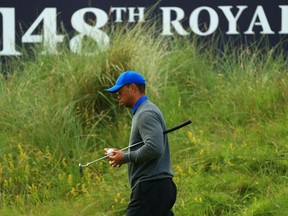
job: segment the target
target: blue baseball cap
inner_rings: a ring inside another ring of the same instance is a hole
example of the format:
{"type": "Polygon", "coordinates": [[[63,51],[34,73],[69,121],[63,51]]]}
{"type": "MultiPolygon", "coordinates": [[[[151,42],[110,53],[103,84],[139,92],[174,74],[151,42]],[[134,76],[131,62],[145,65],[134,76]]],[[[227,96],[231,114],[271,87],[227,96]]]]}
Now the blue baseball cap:
{"type": "Polygon", "coordinates": [[[115,85],[112,87],[105,90],[108,92],[113,93],[117,92],[120,88],[127,84],[133,84],[131,83],[138,84],[146,84],[146,82],[144,78],[140,73],[133,71],[125,71],[127,72],[123,72],[118,78],[115,85]]]}

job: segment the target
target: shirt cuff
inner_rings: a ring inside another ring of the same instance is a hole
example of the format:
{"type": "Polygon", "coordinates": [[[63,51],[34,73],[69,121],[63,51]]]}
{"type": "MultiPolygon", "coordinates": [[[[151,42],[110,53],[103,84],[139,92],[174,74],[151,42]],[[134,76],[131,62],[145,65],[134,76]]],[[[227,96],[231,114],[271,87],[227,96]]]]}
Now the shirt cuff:
{"type": "Polygon", "coordinates": [[[124,162],[126,163],[131,161],[130,158],[130,153],[124,153],[123,159],[124,157],[124,162]]]}

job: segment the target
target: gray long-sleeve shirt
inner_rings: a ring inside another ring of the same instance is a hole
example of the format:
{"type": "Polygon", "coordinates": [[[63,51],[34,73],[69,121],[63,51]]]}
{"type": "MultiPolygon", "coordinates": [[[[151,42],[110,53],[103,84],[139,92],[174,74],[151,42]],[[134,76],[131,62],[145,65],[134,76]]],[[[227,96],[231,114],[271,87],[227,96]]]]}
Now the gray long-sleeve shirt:
{"type": "Polygon", "coordinates": [[[144,142],[144,144],[133,147],[129,149],[127,153],[124,154],[124,159],[127,164],[128,162],[128,175],[130,184],[132,189],[136,186],[139,182],[173,177],[173,173],[171,165],[169,144],[167,135],[163,135],[163,131],[166,129],[165,124],[164,118],[161,112],[157,106],[148,100],[142,103],[138,108],[132,119],[132,125],[131,129],[129,145],[142,141],[144,142]]]}

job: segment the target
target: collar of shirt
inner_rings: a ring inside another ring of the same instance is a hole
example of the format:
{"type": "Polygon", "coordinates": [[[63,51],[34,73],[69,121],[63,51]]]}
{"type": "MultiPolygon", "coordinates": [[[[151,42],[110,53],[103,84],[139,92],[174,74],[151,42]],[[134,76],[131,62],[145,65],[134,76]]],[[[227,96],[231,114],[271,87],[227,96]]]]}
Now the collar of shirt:
{"type": "Polygon", "coordinates": [[[133,116],[136,112],[139,106],[144,102],[148,100],[148,97],[147,96],[143,96],[136,102],[137,103],[133,106],[132,111],[133,116]]]}

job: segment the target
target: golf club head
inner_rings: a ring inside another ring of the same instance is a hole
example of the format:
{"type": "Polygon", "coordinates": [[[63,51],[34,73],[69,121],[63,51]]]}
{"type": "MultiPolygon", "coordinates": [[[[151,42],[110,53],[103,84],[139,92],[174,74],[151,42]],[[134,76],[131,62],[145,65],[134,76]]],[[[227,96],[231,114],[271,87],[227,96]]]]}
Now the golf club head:
{"type": "Polygon", "coordinates": [[[81,163],[79,163],[79,169],[80,177],[83,177],[84,173],[83,171],[83,167],[81,163]]]}

